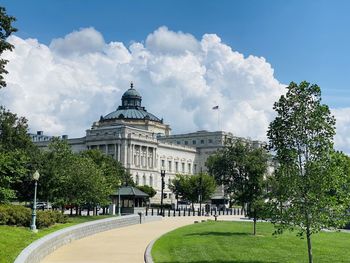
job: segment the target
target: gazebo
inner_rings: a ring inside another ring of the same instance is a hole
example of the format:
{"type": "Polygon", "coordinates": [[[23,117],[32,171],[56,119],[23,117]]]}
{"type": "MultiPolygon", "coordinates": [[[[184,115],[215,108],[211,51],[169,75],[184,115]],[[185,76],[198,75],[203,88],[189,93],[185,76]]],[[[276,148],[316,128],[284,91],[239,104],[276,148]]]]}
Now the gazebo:
{"type": "Polygon", "coordinates": [[[111,212],[113,214],[117,213],[118,211],[118,201],[120,195],[121,214],[136,214],[140,212],[144,213],[145,212],[146,204],[146,200],[148,199],[149,195],[138,189],[134,187],[130,186],[124,186],[120,188],[117,191],[111,195],[113,208],[111,212]]]}

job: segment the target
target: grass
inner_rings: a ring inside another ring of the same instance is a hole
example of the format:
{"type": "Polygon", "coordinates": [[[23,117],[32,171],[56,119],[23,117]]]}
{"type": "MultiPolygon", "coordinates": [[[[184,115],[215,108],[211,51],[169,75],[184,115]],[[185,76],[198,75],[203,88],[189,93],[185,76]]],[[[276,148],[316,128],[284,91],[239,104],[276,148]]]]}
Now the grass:
{"type": "Polygon", "coordinates": [[[0,263],[7,263],[14,262],[15,259],[24,248],[34,241],[44,236],[60,229],[64,228],[81,223],[105,218],[110,216],[79,216],[75,217],[70,217],[67,223],[63,224],[57,224],[49,228],[39,229],[38,233],[34,233],[27,228],[23,227],[10,226],[0,225],[0,263]]]}
{"type": "MultiPolygon", "coordinates": [[[[261,263],[265,262],[274,263],[293,263],[308,262],[306,239],[301,239],[296,236],[296,232],[286,232],[282,235],[274,236],[272,234],[274,230],[273,225],[269,223],[258,223],[257,230],[257,236],[252,236],[252,223],[246,222],[216,222],[212,221],[183,227],[166,234],[156,241],[151,252],[155,263],[178,263],[182,262],[201,263],[261,263]]],[[[321,232],[312,236],[314,262],[320,263],[339,262],[350,262],[350,233],[345,233],[335,232],[331,233],[321,232]]]]}

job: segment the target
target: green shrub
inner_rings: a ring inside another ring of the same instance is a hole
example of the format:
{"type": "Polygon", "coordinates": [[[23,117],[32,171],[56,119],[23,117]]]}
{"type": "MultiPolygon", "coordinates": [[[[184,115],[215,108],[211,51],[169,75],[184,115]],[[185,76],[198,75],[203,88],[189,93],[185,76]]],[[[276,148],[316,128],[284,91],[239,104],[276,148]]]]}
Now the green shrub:
{"type": "MultiPolygon", "coordinates": [[[[0,205],[0,225],[11,225],[24,226],[29,227],[31,223],[31,210],[32,209],[17,205],[0,205]]],[[[64,215],[57,211],[37,211],[37,215],[36,224],[38,228],[48,227],[56,223],[66,223],[68,220],[68,216],[64,215]]]]}
{"type": "Polygon", "coordinates": [[[23,226],[28,226],[30,225],[31,215],[31,210],[28,208],[22,206],[16,205],[1,205],[0,208],[0,224],[12,225],[23,226]]]}
{"type": "Polygon", "coordinates": [[[68,221],[68,217],[65,215],[64,215],[57,211],[38,211],[37,214],[37,223],[36,221],[37,228],[49,227],[50,226],[56,223],[65,223],[68,221]]]}

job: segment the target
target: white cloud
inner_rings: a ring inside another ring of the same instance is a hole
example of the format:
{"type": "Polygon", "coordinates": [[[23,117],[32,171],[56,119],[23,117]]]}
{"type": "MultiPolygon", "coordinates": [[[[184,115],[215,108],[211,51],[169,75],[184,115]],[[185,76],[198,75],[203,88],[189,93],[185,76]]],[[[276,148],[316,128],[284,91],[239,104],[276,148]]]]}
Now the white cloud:
{"type": "Polygon", "coordinates": [[[342,150],[347,153],[350,154],[350,108],[343,108],[339,109],[332,109],[332,113],[333,113],[336,119],[336,131],[337,133],[335,137],[335,144],[337,148],[342,150]]]}
{"type": "MultiPolygon", "coordinates": [[[[12,53],[5,53],[10,62],[7,68],[10,73],[6,77],[9,86],[1,91],[0,102],[13,111],[28,118],[32,131],[42,130],[51,135],[68,134],[72,136],[84,136],[86,129],[101,116],[114,110],[120,103],[121,96],[132,80],[143,97],[143,105],[151,112],[161,118],[173,128],[173,133],[193,131],[203,129],[218,130],[218,112],[211,109],[216,105],[220,105],[220,125],[222,129],[232,132],[236,135],[265,140],[267,126],[274,116],[272,105],[284,91],[282,84],[274,78],[273,68],[264,58],[252,56],[245,57],[226,44],[215,34],[206,34],[199,40],[189,34],[171,31],[164,27],[160,27],[148,36],[144,44],[136,42],[127,47],[119,41],[105,43],[102,35],[92,27],[75,31],[62,38],[54,39],[49,46],[41,44],[35,39],[22,39],[12,35],[9,40],[17,47],[12,53]]],[[[345,136],[349,131],[350,123],[346,117],[350,115],[339,110],[336,114],[338,118],[338,129],[337,144],[350,150],[350,145],[345,136]]]]}
{"type": "Polygon", "coordinates": [[[88,53],[97,52],[101,51],[105,45],[105,43],[102,35],[92,27],[87,28],[83,28],[78,31],[75,31],[67,35],[63,38],[53,39],[49,47],[54,52],[56,52],[62,55],[80,55],[88,53]]]}

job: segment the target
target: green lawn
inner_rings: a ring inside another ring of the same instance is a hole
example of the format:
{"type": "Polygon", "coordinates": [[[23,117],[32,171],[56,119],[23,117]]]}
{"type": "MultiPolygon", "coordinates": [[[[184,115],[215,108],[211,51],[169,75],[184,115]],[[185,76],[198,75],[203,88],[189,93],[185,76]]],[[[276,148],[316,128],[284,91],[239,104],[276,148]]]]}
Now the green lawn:
{"type": "MultiPolygon", "coordinates": [[[[152,251],[152,255],[156,263],[178,263],[182,262],[203,263],[234,263],[260,263],[267,262],[282,263],[293,262],[297,263],[308,262],[306,240],[296,237],[296,233],[287,232],[282,235],[276,236],[272,235],[273,229],[273,225],[269,223],[258,223],[258,236],[251,235],[252,229],[252,223],[246,222],[217,222],[211,221],[183,227],[168,233],[155,242],[152,251]]],[[[338,232],[330,233],[321,232],[312,236],[314,261],[315,263],[344,262],[350,262],[350,233],[342,233],[338,232]]]]}
{"type": "Polygon", "coordinates": [[[80,216],[78,217],[70,217],[68,223],[62,224],[57,224],[51,227],[47,228],[41,229],[36,233],[31,232],[28,228],[11,226],[0,225],[0,263],[12,263],[20,252],[27,246],[35,240],[40,238],[48,234],[63,228],[81,223],[105,218],[110,216],[80,216]]]}

